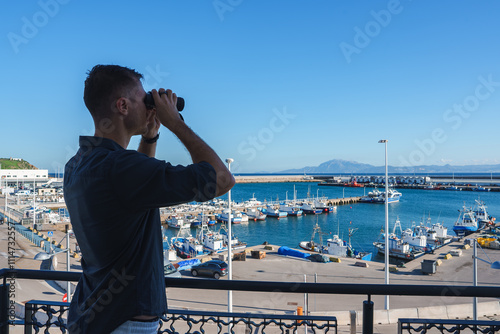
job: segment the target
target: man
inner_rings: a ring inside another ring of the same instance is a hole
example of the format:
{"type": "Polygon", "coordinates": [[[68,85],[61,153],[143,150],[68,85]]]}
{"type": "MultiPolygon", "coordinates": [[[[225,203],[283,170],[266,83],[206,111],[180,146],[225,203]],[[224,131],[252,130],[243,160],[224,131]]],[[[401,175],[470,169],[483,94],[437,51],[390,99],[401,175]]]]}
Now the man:
{"type": "Polygon", "coordinates": [[[95,136],[80,137],[80,148],[77,153],[66,165],[64,179],[65,200],[69,211],[73,229],[82,253],[82,266],[83,272],[70,305],[68,324],[70,333],[156,333],[159,323],[158,318],[166,312],[167,306],[163,270],[163,255],[160,217],[158,208],[193,201],[205,201],[224,194],[234,185],[234,178],[214,151],[183,122],[176,108],[177,97],[169,90],[152,90],[156,108],[148,110],[144,102],[146,94],[140,81],[142,75],[131,69],[114,65],[97,65],[89,73],[85,82],[84,101],[94,121],[95,127],[95,136]],[[174,166],[154,158],[161,124],[178,137],[190,154],[194,164],[186,166],[174,166]],[[133,135],[143,135],[138,150],[126,150],[130,140],[133,135]]]}

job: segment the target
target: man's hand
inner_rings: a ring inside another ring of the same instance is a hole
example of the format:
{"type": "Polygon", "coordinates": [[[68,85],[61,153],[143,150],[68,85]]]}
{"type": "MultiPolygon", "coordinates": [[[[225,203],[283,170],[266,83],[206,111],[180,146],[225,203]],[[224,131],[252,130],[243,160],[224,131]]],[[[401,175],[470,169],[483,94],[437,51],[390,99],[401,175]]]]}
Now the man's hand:
{"type": "Polygon", "coordinates": [[[160,121],[157,116],[156,111],[157,110],[153,109],[149,111],[148,110],[149,114],[147,120],[147,130],[143,135],[144,138],[150,139],[155,137],[158,133],[161,124],[160,121]]]}
{"type": "Polygon", "coordinates": [[[176,106],[177,102],[177,95],[170,90],[165,90],[161,88],[158,91],[154,89],[151,91],[155,101],[156,109],[156,114],[161,124],[170,130],[173,131],[179,122],[182,121],[176,106]]]}

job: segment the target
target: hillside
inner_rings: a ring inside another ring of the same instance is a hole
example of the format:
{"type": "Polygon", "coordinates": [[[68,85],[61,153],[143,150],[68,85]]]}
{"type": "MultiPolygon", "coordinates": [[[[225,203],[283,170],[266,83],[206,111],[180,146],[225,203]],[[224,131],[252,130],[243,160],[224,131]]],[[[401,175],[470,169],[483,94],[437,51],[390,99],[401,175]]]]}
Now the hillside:
{"type": "Polygon", "coordinates": [[[28,162],[22,159],[18,160],[19,159],[5,158],[0,158],[0,161],[1,169],[39,169],[32,165],[28,162]]]}

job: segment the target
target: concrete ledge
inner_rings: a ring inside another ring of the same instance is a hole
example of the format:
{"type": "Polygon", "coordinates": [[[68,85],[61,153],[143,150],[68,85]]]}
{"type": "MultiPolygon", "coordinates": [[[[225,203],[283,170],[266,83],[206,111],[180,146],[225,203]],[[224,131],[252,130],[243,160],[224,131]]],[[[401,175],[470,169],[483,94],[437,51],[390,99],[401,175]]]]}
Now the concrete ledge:
{"type": "MultiPolygon", "coordinates": [[[[473,312],[472,303],[462,304],[435,306],[412,308],[408,308],[385,310],[374,310],[374,325],[381,324],[396,324],[400,318],[417,318],[440,319],[451,319],[449,320],[472,318],[473,312]]],[[[478,317],[500,315],[500,301],[492,301],[490,302],[478,303],[478,317]]],[[[346,326],[350,324],[350,311],[331,311],[329,312],[310,312],[311,315],[320,316],[335,316],[339,326],[346,326]]],[[[363,326],[363,311],[356,311],[356,326],[363,326]]]]}
{"type": "Polygon", "coordinates": [[[448,305],[446,306],[448,319],[452,319],[453,320],[459,318],[465,318],[469,317],[472,318],[473,314],[473,307],[471,302],[470,304],[448,305]]]}
{"type": "Polygon", "coordinates": [[[437,318],[447,318],[448,314],[447,311],[446,306],[442,305],[444,306],[437,306],[419,307],[417,308],[418,314],[418,318],[430,318],[428,319],[437,318]]]}
{"type": "MultiPolygon", "coordinates": [[[[331,314],[331,316],[335,316],[337,319],[337,324],[341,326],[349,325],[350,323],[350,311],[341,311],[339,312],[335,312],[331,314]]],[[[356,316],[356,319],[358,319],[358,316],[356,316]]]]}
{"type": "Polygon", "coordinates": [[[399,318],[418,318],[418,312],[417,308],[405,308],[403,309],[395,309],[389,310],[388,315],[388,319],[389,323],[397,323],[399,318]]]}
{"type": "Polygon", "coordinates": [[[498,301],[494,301],[490,302],[478,303],[477,311],[478,317],[495,315],[499,315],[500,313],[500,302],[498,301]]]}
{"type": "MultiPolygon", "coordinates": [[[[387,310],[374,310],[374,315],[373,313],[374,319],[374,324],[389,324],[389,311],[387,310]]],[[[361,319],[362,321],[362,316],[361,319]]]]}

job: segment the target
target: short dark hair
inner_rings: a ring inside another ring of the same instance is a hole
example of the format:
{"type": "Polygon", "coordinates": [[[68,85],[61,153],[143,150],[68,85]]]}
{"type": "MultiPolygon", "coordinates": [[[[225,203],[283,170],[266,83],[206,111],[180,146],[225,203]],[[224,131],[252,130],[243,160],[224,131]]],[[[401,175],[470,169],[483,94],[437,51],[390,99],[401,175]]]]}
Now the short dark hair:
{"type": "Polygon", "coordinates": [[[85,81],[84,96],[84,101],[87,108],[94,117],[105,116],[109,111],[113,102],[124,94],[126,89],[130,89],[139,81],[143,78],[143,75],[137,72],[133,69],[116,65],[96,65],[87,73],[88,75],[85,81]]]}

